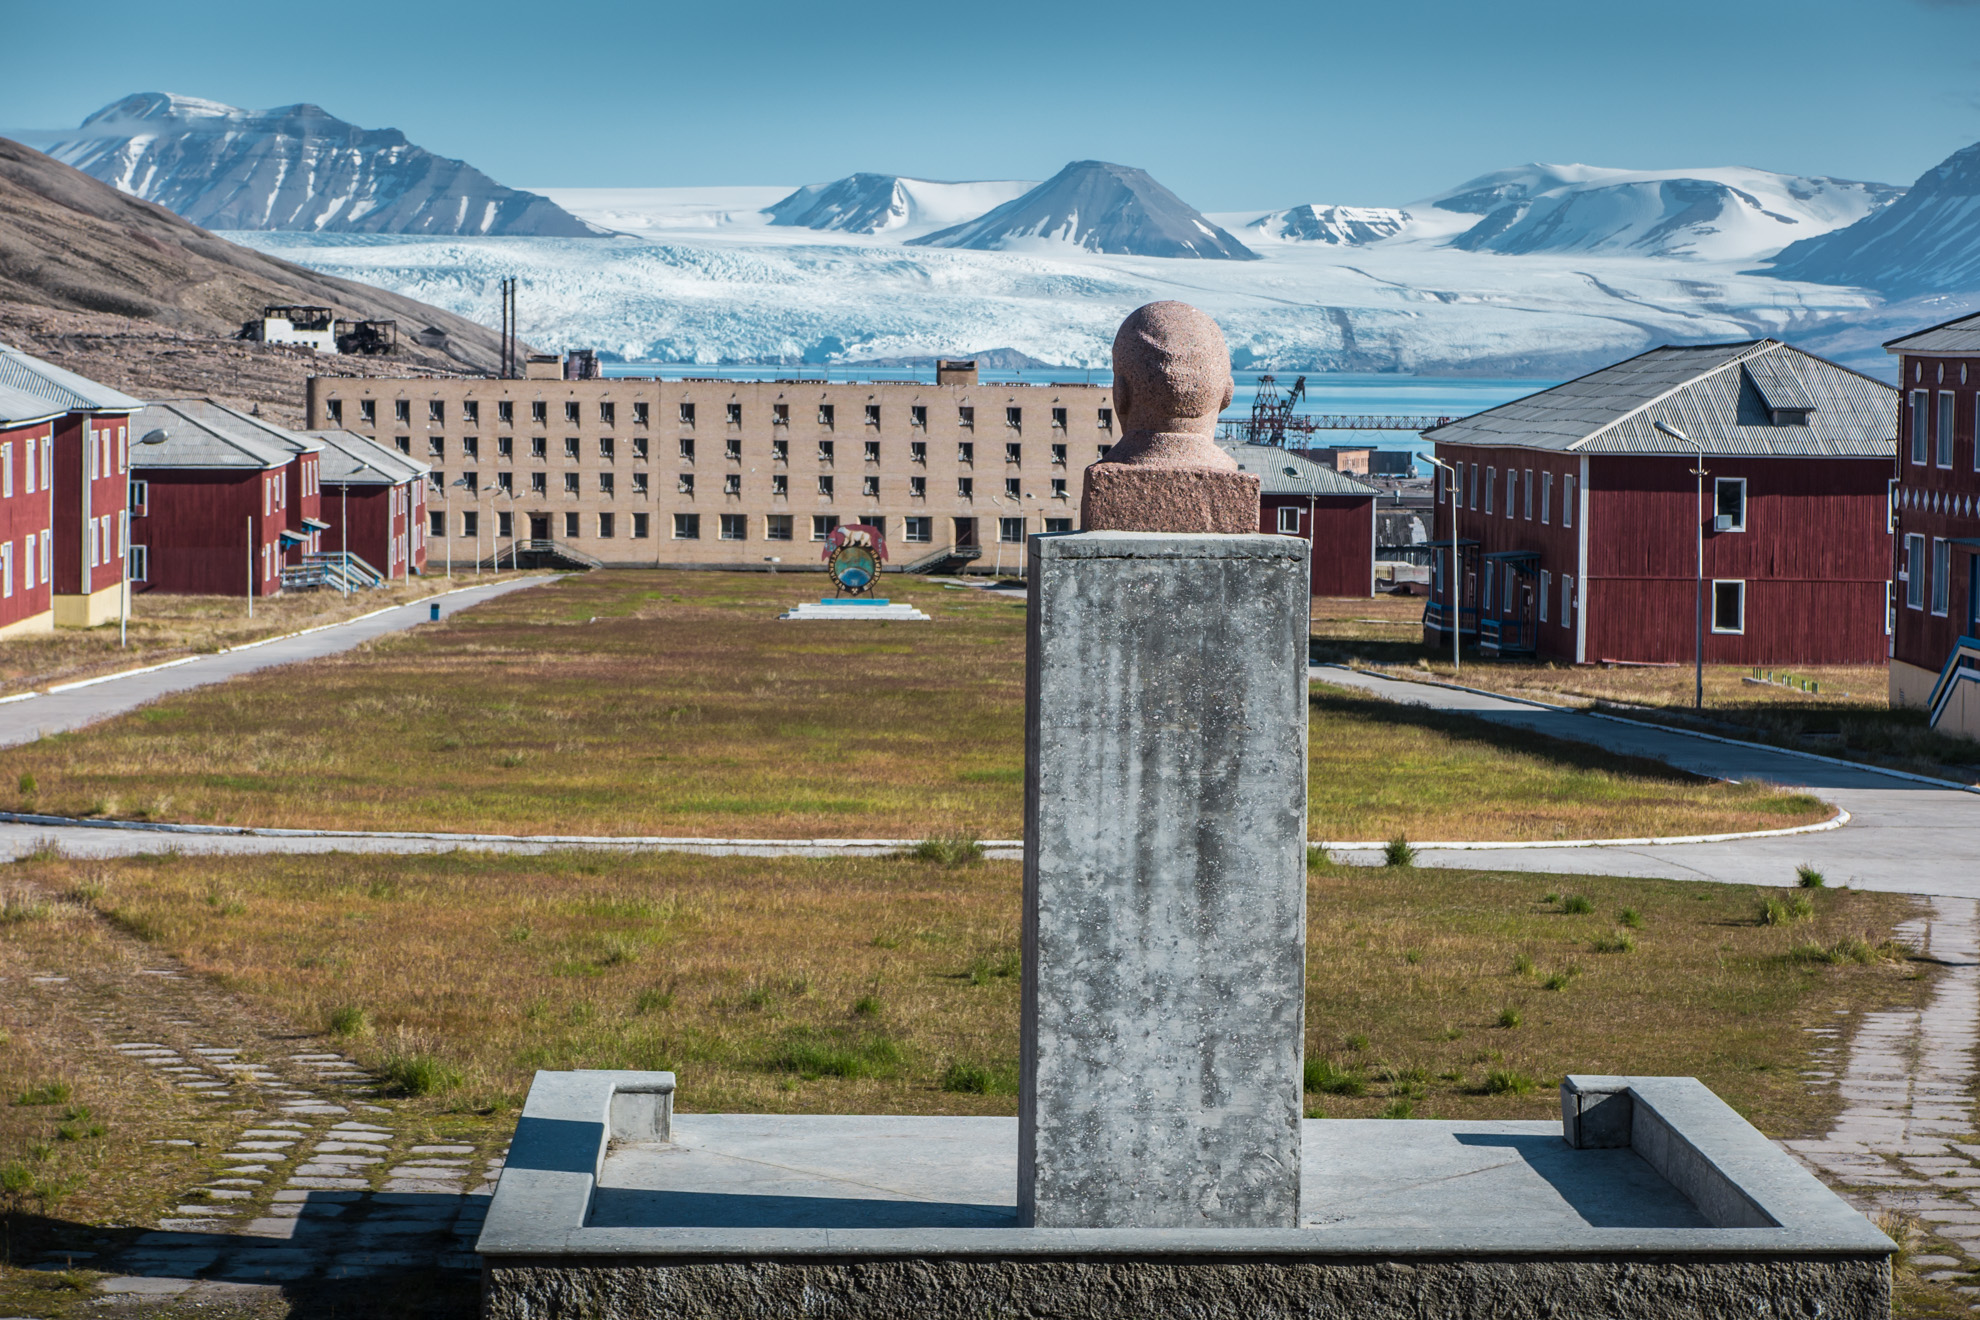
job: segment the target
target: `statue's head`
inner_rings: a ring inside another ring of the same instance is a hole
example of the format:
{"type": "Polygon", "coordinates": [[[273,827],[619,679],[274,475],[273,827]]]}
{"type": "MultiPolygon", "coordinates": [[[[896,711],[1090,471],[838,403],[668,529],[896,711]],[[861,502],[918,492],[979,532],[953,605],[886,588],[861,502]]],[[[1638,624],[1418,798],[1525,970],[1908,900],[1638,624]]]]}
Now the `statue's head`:
{"type": "Polygon", "coordinates": [[[1200,310],[1179,300],[1150,303],[1131,313],[1120,326],[1113,347],[1115,405],[1120,413],[1123,432],[1214,433],[1216,418],[1232,399],[1234,390],[1226,342],[1214,319],[1200,310]]]}

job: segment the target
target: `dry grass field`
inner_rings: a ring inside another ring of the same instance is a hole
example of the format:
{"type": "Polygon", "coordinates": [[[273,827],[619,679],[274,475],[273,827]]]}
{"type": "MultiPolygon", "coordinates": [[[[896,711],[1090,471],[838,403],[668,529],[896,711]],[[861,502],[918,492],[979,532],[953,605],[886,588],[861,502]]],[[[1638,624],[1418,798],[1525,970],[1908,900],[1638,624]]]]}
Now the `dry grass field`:
{"type": "MultiPolygon", "coordinates": [[[[333,658],[174,697],[91,729],[8,751],[0,805],[60,813],[262,825],[630,835],[776,837],[1016,837],[1021,809],[1024,602],[921,581],[894,588],[935,614],[935,623],[779,623],[777,613],[818,590],[819,575],[596,572],[496,601],[333,658]]],[[[1312,836],[1331,840],[1614,837],[1768,828],[1822,820],[1829,812],[1808,796],[1701,781],[1653,763],[1625,763],[1589,747],[1509,735],[1484,724],[1317,687],[1312,706],[1312,836]]]]}
{"type": "Polygon", "coordinates": [[[1751,666],[1707,666],[1704,671],[1704,713],[1701,721],[1693,713],[1695,678],[1692,666],[1574,666],[1556,662],[1488,660],[1465,653],[1455,669],[1447,647],[1432,651],[1421,644],[1422,597],[1319,599],[1313,603],[1314,657],[1404,677],[1429,678],[1532,699],[1581,706],[1607,705],[1639,718],[1702,726],[1716,732],[1923,773],[1980,783],[1980,744],[1932,732],[1920,711],[1889,708],[1886,669],[1881,666],[1800,666],[1764,672],[1756,683],[1751,666]]]}
{"type": "Polygon", "coordinates": [[[476,579],[471,571],[450,581],[442,576],[409,579],[384,588],[347,594],[334,591],[293,592],[255,601],[253,618],[248,618],[245,597],[133,594],[126,646],[115,622],[90,629],[59,629],[55,633],[0,639],[0,696],[205,653],[336,622],[472,584],[517,576],[505,573],[476,579]]]}
{"type": "MultiPolygon", "coordinates": [[[[17,906],[43,905],[0,932],[0,943],[56,938],[62,903],[94,913],[242,999],[255,1014],[335,1036],[400,1087],[461,1110],[511,1110],[535,1068],[674,1068],[683,1108],[703,1111],[1013,1113],[1018,1023],[1019,868],[1006,862],[947,865],[917,860],[715,858],[676,854],[515,856],[459,853],[433,856],[152,857],[113,863],[42,859],[16,869],[17,906]]],[[[1886,941],[1913,904],[1903,896],[1825,890],[1789,891],[1636,880],[1322,866],[1310,877],[1308,1078],[1311,1110],[1332,1117],[1544,1117],[1557,1111],[1553,1090],[1564,1071],[1696,1074],[1774,1136],[1819,1131],[1835,1100],[1802,1082],[1811,1026],[1848,1026],[1837,1015],[1922,1003],[1931,970],[1886,941]]],[[[68,1062],[0,1055],[8,1086],[65,1084],[68,1062]]]]}

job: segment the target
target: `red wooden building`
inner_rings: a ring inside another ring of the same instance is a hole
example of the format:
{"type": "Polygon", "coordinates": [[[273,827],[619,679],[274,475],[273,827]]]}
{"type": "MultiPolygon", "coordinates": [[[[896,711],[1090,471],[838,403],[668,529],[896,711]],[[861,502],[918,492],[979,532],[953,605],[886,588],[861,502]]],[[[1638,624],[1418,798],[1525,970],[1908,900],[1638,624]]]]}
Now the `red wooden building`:
{"type": "Polygon", "coordinates": [[[1463,637],[1487,654],[1535,656],[1573,661],[1690,662],[1700,632],[1707,664],[1880,664],[1886,653],[1891,544],[1888,489],[1893,472],[1895,395],[1888,385],[1777,341],[1765,339],[1731,344],[1659,348],[1535,395],[1427,431],[1443,464],[1435,509],[1439,553],[1424,628],[1427,643],[1449,649],[1452,587],[1446,567],[1454,529],[1458,551],[1458,623],[1463,637]]]}
{"type": "Polygon", "coordinates": [[[1935,728],[1980,739],[1980,446],[1976,446],[1976,413],[1980,411],[1980,315],[1965,317],[1898,338],[1884,345],[1899,361],[1898,467],[1893,496],[1896,588],[1889,685],[1892,706],[1928,709],[1935,728]]]}
{"type": "Polygon", "coordinates": [[[1260,475],[1260,531],[1304,537],[1311,542],[1312,596],[1371,596],[1374,590],[1375,516],[1376,489],[1292,451],[1264,445],[1226,445],[1241,469],[1260,475]]]}
{"type": "Polygon", "coordinates": [[[91,627],[116,619],[123,605],[126,561],[130,416],[141,402],[120,392],[5,345],[0,345],[0,385],[43,400],[58,414],[50,423],[52,434],[36,479],[44,491],[51,491],[51,551],[45,551],[55,626],[91,627]]]}
{"type": "Polygon", "coordinates": [[[289,432],[279,440],[261,420],[209,400],[181,398],[145,406],[133,422],[141,441],[133,458],[132,566],[133,590],[191,594],[270,595],[280,591],[285,558],[309,536],[293,495],[299,484],[291,469],[306,454],[314,459],[321,445],[289,432]]]}
{"type": "Polygon", "coordinates": [[[356,555],[388,580],[425,572],[426,494],[430,466],[361,435],[342,430],[323,430],[304,433],[324,446],[321,458],[324,519],[331,529],[323,538],[324,551],[356,555]]]}
{"type": "Polygon", "coordinates": [[[63,414],[60,406],[29,392],[0,384],[0,638],[54,630],[51,573],[53,558],[52,528],[53,494],[45,476],[52,462],[54,422],[63,414]]]}

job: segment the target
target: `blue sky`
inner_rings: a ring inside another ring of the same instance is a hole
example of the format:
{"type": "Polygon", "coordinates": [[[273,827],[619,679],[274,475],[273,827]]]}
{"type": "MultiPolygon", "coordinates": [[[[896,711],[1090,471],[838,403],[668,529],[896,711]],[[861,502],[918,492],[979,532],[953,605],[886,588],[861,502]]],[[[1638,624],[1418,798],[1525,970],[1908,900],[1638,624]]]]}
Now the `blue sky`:
{"type": "Polygon", "coordinates": [[[1585,1],[1367,0],[1360,4],[974,3],[880,0],[849,7],[767,0],[744,4],[349,3],[341,5],[67,0],[11,9],[8,77],[0,82],[0,133],[62,128],[128,91],[171,90],[257,108],[309,100],[364,126],[396,126],[426,148],[466,159],[512,186],[665,186],[818,181],[861,169],[942,178],[1042,178],[1078,157],[1141,165],[1202,210],[1279,207],[1304,201],[1398,205],[1491,170],[1534,160],[1646,168],[1732,164],[1904,183],[1980,134],[1980,0],[1671,0],[1652,6],[1585,1]]]}

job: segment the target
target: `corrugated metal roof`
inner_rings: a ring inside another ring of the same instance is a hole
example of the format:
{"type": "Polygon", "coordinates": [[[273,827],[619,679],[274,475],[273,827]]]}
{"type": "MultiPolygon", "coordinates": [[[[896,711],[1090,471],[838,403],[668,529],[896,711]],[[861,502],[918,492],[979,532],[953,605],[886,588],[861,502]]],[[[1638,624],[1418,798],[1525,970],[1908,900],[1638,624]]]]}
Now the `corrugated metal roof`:
{"type": "Polygon", "coordinates": [[[290,462],[298,450],[276,441],[261,422],[205,399],[179,399],[144,405],[132,418],[133,441],[140,441],[154,430],[163,430],[168,438],[160,444],[132,444],[133,469],[272,469],[290,462]]]}
{"type": "Polygon", "coordinates": [[[1891,386],[1776,340],[1766,339],[1731,344],[1658,348],[1561,385],[1424,432],[1425,438],[1442,443],[1522,447],[1577,453],[1689,454],[1693,448],[1656,430],[1659,421],[1696,440],[1708,454],[1766,456],[1890,457],[1895,451],[1897,392],[1891,386]],[[1810,409],[1806,425],[1775,425],[1771,406],[1810,409]]]}
{"type": "Polygon", "coordinates": [[[114,389],[39,359],[8,345],[0,344],[0,386],[5,386],[37,396],[59,406],[61,411],[77,410],[130,411],[143,406],[141,401],[114,389]]]}
{"type": "Polygon", "coordinates": [[[1300,455],[1274,446],[1241,444],[1223,446],[1237,461],[1241,470],[1258,474],[1262,494],[1280,494],[1326,496],[1355,495],[1373,496],[1380,493],[1375,488],[1300,455]]]}
{"type": "Polygon", "coordinates": [[[303,433],[323,443],[324,448],[319,464],[319,479],[325,483],[363,485],[398,484],[426,476],[431,466],[360,434],[342,430],[317,430],[303,433]]]}
{"type": "Polygon", "coordinates": [[[1900,354],[1905,352],[1980,353],[1980,313],[1974,313],[1930,327],[1885,342],[1884,346],[1889,353],[1900,354]]]}
{"type": "Polygon", "coordinates": [[[39,395],[7,385],[0,385],[0,426],[15,426],[44,421],[64,414],[68,409],[39,395]]]}

